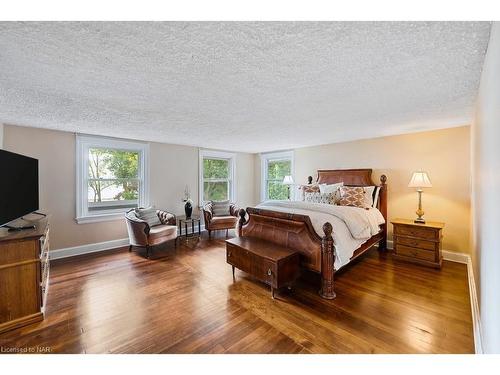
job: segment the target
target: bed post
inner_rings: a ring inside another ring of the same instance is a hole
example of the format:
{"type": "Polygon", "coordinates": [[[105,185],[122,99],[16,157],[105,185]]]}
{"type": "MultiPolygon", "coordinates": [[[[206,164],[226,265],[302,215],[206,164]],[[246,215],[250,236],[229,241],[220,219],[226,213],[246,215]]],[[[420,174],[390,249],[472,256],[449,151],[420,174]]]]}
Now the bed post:
{"type": "Polygon", "coordinates": [[[380,176],[381,187],[380,188],[380,202],[379,209],[383,216],[386,222],[383,227],[383,235],[382,239],[379,243],[378,248],[379,251],[385,251],[387,248],[387,230],[388,226],[387,205],[387,183],[386,185],[387,178],[384,174],[380,176]]]}
{"type": "Polygon", "coordinates": [[[322,298],[329,299],[333,299],[337,296],[334,291],[334,268],[335,252],[334,243],[332,235],[333,230],[332,225],[327,221],[323,226],[323,230],[326,236],[322,237],[321,246],[321,289],[319,293],[322,298]]]}
{"type": "Polygon", "coordinates": [[[245,209],[241,208],[238,213],[240,218],[239,217],[238,223],[237,230],[238,228],[237,235],[241,237],[242,235],[242,228],[245,223],[245,217],[246,213],[245,209]]]}

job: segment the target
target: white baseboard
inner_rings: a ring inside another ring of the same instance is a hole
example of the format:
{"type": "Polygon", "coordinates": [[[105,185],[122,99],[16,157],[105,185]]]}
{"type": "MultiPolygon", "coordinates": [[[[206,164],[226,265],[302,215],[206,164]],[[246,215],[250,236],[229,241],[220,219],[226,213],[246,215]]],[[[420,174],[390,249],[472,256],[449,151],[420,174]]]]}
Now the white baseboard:
{"type": "Polygon", "coordinates": [[[53,250],[49,252],[51,260],[64,258],[96,252],[113,249],[129,245],[129,238],[125,238],[121,239],[89,244],[78,246],[53,250]]]}
{"type": "Polygon", "coordinates": [[[470,256],[467,255],[468,259],[467,263],[468,279],[471,306],[473,326],[474,339],[475,349],[475,354],[483,354],[482,339],[482,332],[480,316],[479,305],[477,294],[477,290],[475,282],[472,260],[470,256]]]}
{"type": "MultiPolygon", "coordinates": [[[[474,276],[472,262],[470,255],[463,253],[459,253],[446,250],[442,250],[442,255],[444,260],[465,264],[467,265],[468,282],[471,305],[471,310],[472,316],[475,351],[476,354],[483,354],[482,344],[481,325],[477,292],[474,276]]],[[[393,241],[387,240],[387,249],[393,249],[393,241]]]]}
{"type": "Polygon", "coordinates": [[[464,264],[468,264],[470,257],[469,255],[464,253],[460,253],[444,250],[442,250],[442,255],[444,260],[460,263],[464,264]]]}

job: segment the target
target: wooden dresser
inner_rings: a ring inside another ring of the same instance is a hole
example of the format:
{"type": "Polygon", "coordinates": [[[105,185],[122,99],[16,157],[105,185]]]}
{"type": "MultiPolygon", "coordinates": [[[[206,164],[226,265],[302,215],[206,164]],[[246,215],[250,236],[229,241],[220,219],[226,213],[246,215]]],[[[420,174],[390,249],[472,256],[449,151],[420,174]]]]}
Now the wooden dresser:
{"type": "Polygon", "coordinates": [[[46,299],[49,275],[49,221],[47,217],[37,222],[36,229],[11,232],[3,232],[0,236],[0,333],[42,320],[46,299]]]}
{"type": "Polygon", "coordinates": [[[394,245],[394,252],[393,256],[398,259],[409,261],[420,264],[437,268],[441,268],[442,262],[441,246],[442,240],[442,231],[445,223],[435,222],[427,222],[424,224],[416,224],[413,220],[403,219],[396,219],[390,222],[395,226],[393,231],[394,245]]]}

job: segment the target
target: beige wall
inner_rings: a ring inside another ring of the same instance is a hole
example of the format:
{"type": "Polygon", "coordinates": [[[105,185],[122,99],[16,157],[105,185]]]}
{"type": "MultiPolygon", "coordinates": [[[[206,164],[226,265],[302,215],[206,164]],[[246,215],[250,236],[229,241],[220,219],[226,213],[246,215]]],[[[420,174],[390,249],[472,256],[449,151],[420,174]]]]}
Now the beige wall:
{"type": "MultiPolygon", "coordinates": [[[[51,248],[58,249],[125,238],[127,234],[124,221],[111,221],[95,223],[77,224],[75,220],[76,213],[75,164],[75,135],[71,133],[33,128],[5,125],[4,143],[7,150],[31,156],[39,159],[40,175],[40,209],[51,214],[51,248]]],[[[178,214],[184,213],[182,200],[185,186],[189,185],[193,199],[198,205],[198,175],[199,155],[198,148],[194,147],[156,143],[150,143],[150,203],[156,207],[168,209],[178,214]]],[[[237,201],[247,205],[255,205],[252,183],[254,170],[253,166],[254,154],[237,154],[236,165],[237,201]]]]}
{"type": "Polygon", "coordinates": [[[0,124],[0,149],[4,148],[3,147],[3,138],[4,130],[4,126],[1,122],[0,124]]]}
{"type": "Polygon", "coordinates": [[[472,255],[475,279],[478,290],[482,331],[482,346],[485,353],[500,353],[500,242],[499,238],[500,218],[500,71],[500,23],[494,22],[491,31],[489,44],[483,68],[476,106],[475,120],[472,126],[472,169],[473,193],[472,216],[473,220],[471,241],[473,250],[472,255]]]}
{"type": "MultiPolygon", "coordinates": [[[[442,221],[446,223],[444,234],[443,248],[451,251],[469,253],[470,203],[470,180],[469,163],[470,157],[469,126],[450,129],[356,141],[295,149],[295,178],[298,183],[306,183],[309,174],[316,178],[317,169],[370,168],[374,170],[374,181],[378,182],[381,174],[386,174],[388,178],[388,208],[389,220],[397,217],[414,218],[417,202],[417,194],[414,189],[407,188],[412,172],[421,168],[429,173],[433,188],[425,189],[423,197],[423,204],[426,220],[442,221]]],[[[255,168],[260,179],[260,162],[255,168]]],[[[390,239],[392,239],[392,226],[389,226],[390,239]]],[[[256,189],[260,190],[260,185],[256,184],[256,189]]]]}

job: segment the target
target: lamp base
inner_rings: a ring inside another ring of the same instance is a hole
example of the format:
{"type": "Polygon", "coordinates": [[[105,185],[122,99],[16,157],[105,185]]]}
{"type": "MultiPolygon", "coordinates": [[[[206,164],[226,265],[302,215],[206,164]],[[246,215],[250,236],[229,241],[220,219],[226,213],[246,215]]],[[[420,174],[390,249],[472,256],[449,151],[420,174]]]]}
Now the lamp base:
{"type": "Polygon", "coordinates": [[[426,223],[424,219],[422,218],[418,218],[414,220],[414,223],[423,224],[425,224],[426,223]]]}

